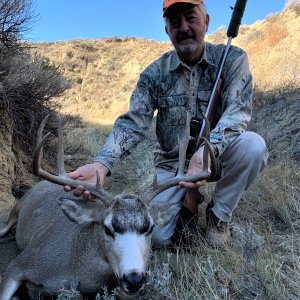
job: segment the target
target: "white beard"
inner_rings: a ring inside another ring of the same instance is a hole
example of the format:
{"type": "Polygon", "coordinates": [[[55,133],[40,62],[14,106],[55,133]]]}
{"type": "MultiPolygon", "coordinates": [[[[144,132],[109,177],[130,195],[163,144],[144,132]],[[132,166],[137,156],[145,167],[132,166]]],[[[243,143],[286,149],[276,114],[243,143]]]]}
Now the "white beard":
{"type": "Polygon", "coordinates": [[[189,40],[184,40],[179,44],[177,45],[176,50],[182,55],[189,55],[194,53],[198,50],[200,45],[195,41],[193,40],[187,39],[189,40]]]}

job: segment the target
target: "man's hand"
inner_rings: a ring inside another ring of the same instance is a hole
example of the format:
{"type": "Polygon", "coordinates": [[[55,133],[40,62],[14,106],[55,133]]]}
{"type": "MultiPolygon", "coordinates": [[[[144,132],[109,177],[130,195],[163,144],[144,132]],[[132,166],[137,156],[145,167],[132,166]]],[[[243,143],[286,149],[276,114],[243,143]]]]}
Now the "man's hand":
{"type": "MultiPolygon", "coordinates": [[[[187,175],[194,175],[201,172],[203,169],[203,160],[204,146],[201,146],[194,154],[191,159],[190,162],[188,170],[187,175]]],[[[185,181],[179,182],[179,184],[180,186],[184,188],[193,189],[197,189],[205,184],[206,180],[202,180],[195,183],[189,182],[183,182],[185,181]]],[[[210,167],[210,159],[209,157],[208,164],[209,169],[210,167]]]]}
{"type": "MultiPolygon", "coordinates": [[[[100,185],[103,186],[104,182],[106,176],[109,172],[108,168],[99,162],[93,162],[95,163],[88,164],[80,167],[74,171],[67,174],[74,180],[79,180],[87,184],[95,185],[97,181],[97,171],[100,178],[100,185]]],[[[89,191],[85,190],[83,186],[79,185],[74,190],[74,195],[78,197],[82,196],[83,198],[88,199],[86,200],[91,199],[91,195],[89,191]]],[[[70,192],[73,189],[69,186],[65,186],[64,189],[66,192],[70,192]]]]}

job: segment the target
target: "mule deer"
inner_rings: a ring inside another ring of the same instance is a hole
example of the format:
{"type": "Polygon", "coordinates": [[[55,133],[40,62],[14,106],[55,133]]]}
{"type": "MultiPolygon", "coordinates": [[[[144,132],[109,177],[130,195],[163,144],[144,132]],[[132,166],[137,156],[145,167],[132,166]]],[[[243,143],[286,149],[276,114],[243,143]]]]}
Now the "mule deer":
{"type": "Polygon", "coordinates": [[[152,228],[155,224],[159,226],[169,221],[168,212],[173,209],[168,205],[161,207],[151,205],[151,200],[160,192],[183,181],[196,181],[208,178],[215,172],[215,164],[211,147],[208,142],[206,153],[207,159],[210,154],[212,162],[212,170],[208,171],[206,162],[204,171],[194,176],[184,175],[185,153],[188,141],[188,136],[179,142],[179,168],[177,176],[160,185],[155,178],[151,186],[141,196],[127,195],[112,195],[100,187],[99,180],[95,186],[88,185],[78,181],[70,179],[64,171],[63,158],[63,147],[61,127],[58,131],[58,176],[47,172],[41,168],[42,155],[42,148],[49,134],[43,137],[43,130],[48,118],[44,119],[38,131],[38,141],[34,157],[34,173],[47,181],[40,182],[33,186],[29,192],[19,200],[11,212],[7,226],[0,231],[0,236],[5,234],[16,222],[16,242],[21,252],[10,264],[3,278],[0,291],[0,300],[9,300],[21,285],[25,282],[30,298],[36,299],[55,295],[62,286],[74,284],[81,293],[96,293],[104,286],[115,287],[119,285],[122,295],[129,298],[138,293],[145,283],[145,272],[151,245],[152,228]],[[79,183],[94,196],[94,200],[86,200],[75,197],[63,191],[61,185],[68,185],[75,188],[79,183]]]}

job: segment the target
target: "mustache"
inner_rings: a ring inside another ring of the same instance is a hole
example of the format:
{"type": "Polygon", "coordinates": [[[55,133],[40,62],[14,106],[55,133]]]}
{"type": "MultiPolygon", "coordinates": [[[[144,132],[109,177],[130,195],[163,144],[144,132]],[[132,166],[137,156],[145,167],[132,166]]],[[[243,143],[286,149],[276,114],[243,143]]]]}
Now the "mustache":
{"type": "Polygon", "coordinates": [[[187,39],[194,38],[194,34],[190,32],[183,32],[185,33],[180,33],[182,34],[178,35],[178,42],[182,42],[182,41],[187,39]]]}

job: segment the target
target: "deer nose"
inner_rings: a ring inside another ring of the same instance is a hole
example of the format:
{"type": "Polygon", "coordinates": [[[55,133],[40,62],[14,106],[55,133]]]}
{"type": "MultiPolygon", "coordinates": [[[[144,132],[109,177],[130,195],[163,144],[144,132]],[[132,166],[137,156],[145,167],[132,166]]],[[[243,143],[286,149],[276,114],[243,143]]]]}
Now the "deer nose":
{"type": "Polygon", "coordinates": [[[132,272],[132,273],[124,275],[123,274],[123,279],[124,285],[128,292],[129,293],[135,293],[139,291],[143,285],[145,281],[146,277],[144,273],[142,273],[132,272]]]}

